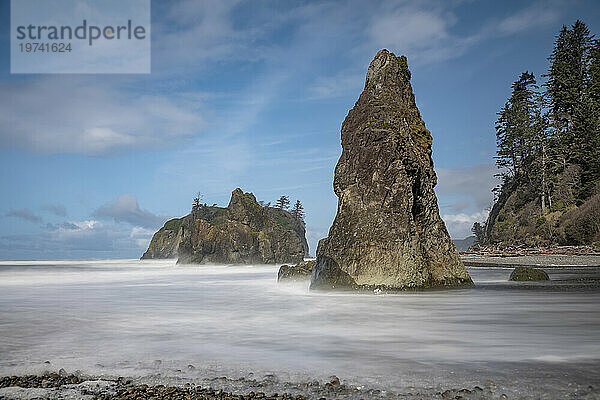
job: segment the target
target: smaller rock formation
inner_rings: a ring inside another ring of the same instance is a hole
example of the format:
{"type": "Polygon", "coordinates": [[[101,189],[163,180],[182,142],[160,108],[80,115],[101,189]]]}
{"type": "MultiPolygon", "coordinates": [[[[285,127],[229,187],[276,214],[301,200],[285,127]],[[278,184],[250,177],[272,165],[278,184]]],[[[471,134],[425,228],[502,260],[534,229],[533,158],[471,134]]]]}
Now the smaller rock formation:
{"type": "Polygon", "coordinates": [[[278,282],[283,281],[294,281],[305,280],[310,279],[313,269],[316,260],[307,260],[309,261],[304,261],[294,266],[286,265],[282,265],[279,270],[277,278],[278,282]]]}
{"type": "Polygon", "coordinates": [[[516,267],[511,274],[509,280],[512,281],[542,281],[549,280],[549,276],[544,270],[535,268],[527,267],[516,267]]]}
{"type": "Polygon", "coordinates": [[[319,242],[316,263],[312,274],[311,289],[378,287],[394,289],[421,288],[473,284],[440,217],[434,189],[436,180],[432,157],[432,138],[417,107],[410,82],[411,75],[405,56],[399,57],[382,49],[368,67],[364,90],[342,124],[341,132],[342,154],[336,166],[333,185],[335,194],[339,197],[337,214],[327,237],[319,242]]]}
{"type": "Polygon", "coordinates": [[[187,216],[169,221],[154,236],[147,251],[143,254],[142,259],[172,258],[177,257],[179,263],[212,264],[253,264],[300,263],[308,253],[308,245],[306,241],[304,223],[294,217],[287,211],[275,208],[261,206],[252,193],[245,193],[239,188],[233,191],[228,208],[219,207],[199,206],[187,216]]]}

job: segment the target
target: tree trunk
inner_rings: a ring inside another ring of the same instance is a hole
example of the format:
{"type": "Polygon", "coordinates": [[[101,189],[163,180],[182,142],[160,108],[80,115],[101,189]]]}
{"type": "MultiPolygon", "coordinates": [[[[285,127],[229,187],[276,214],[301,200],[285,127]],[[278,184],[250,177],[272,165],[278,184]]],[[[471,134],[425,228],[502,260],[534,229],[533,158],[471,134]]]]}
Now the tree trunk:
{"type": "Polygon", "coordinates": [[[542,177],[541,204],[542,214],[546,214],[546,206],[545,202],[546,190],[545,173],[546,169],[546,149],[545,142],[542,146],[542,177]]]}

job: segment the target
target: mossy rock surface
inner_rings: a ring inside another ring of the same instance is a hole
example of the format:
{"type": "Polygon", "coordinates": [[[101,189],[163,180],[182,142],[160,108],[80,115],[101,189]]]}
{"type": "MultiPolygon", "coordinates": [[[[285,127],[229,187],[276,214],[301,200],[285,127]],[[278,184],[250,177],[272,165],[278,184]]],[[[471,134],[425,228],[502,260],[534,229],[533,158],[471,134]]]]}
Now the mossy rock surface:
{"type": "Polygon", "coordinates": [[[544,281],[549,280],[549,276],[544,270],[536,268],[526,267],[517,267],[511,274],[509,280],[512,281],[544,281]]]}
{"type": "Polygon", "coordinates": [[[181,226],[183,218],[175,218],[170,220],[165,223],[164,228],[165,230],[178,231],[181,226]]]}

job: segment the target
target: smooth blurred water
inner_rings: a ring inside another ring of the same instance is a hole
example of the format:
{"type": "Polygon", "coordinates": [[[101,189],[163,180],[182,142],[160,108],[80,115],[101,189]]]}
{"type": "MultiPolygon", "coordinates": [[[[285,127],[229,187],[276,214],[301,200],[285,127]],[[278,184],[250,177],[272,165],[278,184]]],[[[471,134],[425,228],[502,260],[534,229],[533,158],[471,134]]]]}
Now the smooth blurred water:
{"type": "MultiPolygon", "coordinates": [[[[92,373],[186,375],[242,376],[248,372],[273,373],[292,379],[322,379],[333,374],[352,381],[395,388],[413,384],[476,382],[484,377],[510,380],[511,374],[522,368],[535,376],[535,368],[572,374],[575,378],[596,383],[600,362],[600,290],[595,288],[569,289],[554,284],[524,285],[506,282],[512,269],[470,269],[475,288],[393,294],[309,293],[307,284],[276,284],[276,266],[176,266],[174,261],[120,261],[0,262],[0,375],[28,372],[51,362],[51,366],[92,373]]],[[[573,276],[574,270],[549,269],[552,280],[573,276]]],[[[581,268],[574,274],[598,276],[598,270],[581,268]]]]}

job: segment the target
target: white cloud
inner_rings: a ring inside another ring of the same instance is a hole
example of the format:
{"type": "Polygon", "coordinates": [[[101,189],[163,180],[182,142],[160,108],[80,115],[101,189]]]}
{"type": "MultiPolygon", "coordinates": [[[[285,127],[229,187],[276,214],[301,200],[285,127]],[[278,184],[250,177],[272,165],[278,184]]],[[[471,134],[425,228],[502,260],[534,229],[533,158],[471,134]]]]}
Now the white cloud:
{"type": "Polygon", "coordinates": [[[509,35],[541,26],[547,25],[553,23],[559,19],[560,13],[558,9],[559,3],[545,1],[547,2],[539,2],[531,6],[518,11],[514,14],[500,21],[497,27],[498,32],[502,34],[509,35]]]}
{"type": "Polygon", "coordinates": [[[436,193],[440,202],[440,207],[442,218],[445,222],[451,237],[458,239],[462,239],[471,235],[471,228],[474,222],[483,222],[487,219],[488,209],[493,201],[493,194],[491,190],[500,182],[498,177],[494,176],[497,172],[496,165],[491,164],[478,164],[466,167],[450,168],[437,168],[438,184],[436,188],[436,193]]]}
{"type": "Polygon", "coordinates": [[[374,48],[386,48],[406,55],[412,63],[429,63],[460,55],[472,40],[468,37],[464,38],[457,37],[451,33],[451,28],[456,22],[456,18],[453,14],[438,7],[435,8],[421,5],[405,5],[395,9],[389,10],[382,9],[380,14],[374,16],[369,31],[374,48]]]}
{"type": "Polygon", "coordinates": [[[306,232],[306,236],[309,247],[310,255],[315,256],[317,251],[318,243],[321,239],[328,237],[328,231],[324,231],[307,225],[306,232]]]}
{"type": "Polygon", "coordinates": [[[493,200],[493,195],[491,190],[500,183],[500,179],[494,175],[498,172],[495,164],[478,164],[466,167],[452,168],[436,168],[436,172],[438,179],[438,183],[436,187],[436,193],[440,196],[460,196],[461,198],[455,203],[451,205],[455,210],[467,208],[465,201],[467,198],[474,209],[482,209],[488,207],[493,200]]]}
{"type": "Polygon", "coordinates": [[[113,227],[108,227],[96,220],[85,220],[83,221],[69,221],[54,229],[49,230],[40,234],[28,235],[21,235],[24,240],[24,245],[30,245],[33,249],[44,250],[49,249],[53,246],[61,250],[103,251],[110,251],[114,246],[113,241],[118,240],[120,236],[119,232],[113,227]]]}
{"type": "Polygon", "coordinates": [[[93,220],[86,220],[84,221],[70,221],[47,233],[50,241],[64,244],[69,243],[73,246],[78,246],[91,249],[97,248],[90,239],[99,239],[98,236],[105,236],[106,232],[106,228],[101,222],[93,220]],[[84,247],[80,245],[85,244],[84,247]]]}
{"type": "Polygon", "coordinates": [[[105,155],[124,148],[167,146],[180,142],[200,131],[203,126],[198,100],[184,95],[143,95],[92,81],[82,81],[72,78],[52,76],[0,84],[0,107],[3,111],[0,115],[0,147],[15,148],[41,153],[75,153],[91,155],[105,155]]]}
{"type": "Polygon", "coordinates": [[[376,7],[371,17],[369,32],[370,38],[368,45],[372,48],[387,48],[399,55],[406,55],[411,65],[431,64],[462,56],[466,52],[473,46],[490,37],[492,33],[497,36],[496,21],[490,21],[484,24],[483,28],[476,28],[459,33],[455,29],[459,22],[457,14],[457,8],[465,4],[461,2],[455,2],[432,0],[426,0],[419,2],[404,2],[386,1],[382,2],[380,7],[376,7]]]}
{"type": "Polygon", "coordinates": [[[134,227],[130,232],[121,226],[113,224],[108,225],[96,220],[84,220],[82,221],[68,221],[58,226],[49,226],[47,230],[41,233],[33,234],[7,235],[0,237],[0,251],[3,257],[9,259],[57,259],[88,258],[137,258],[143,253],[149,241],[150,231],[134,227]]]}
{"type": "Polygon", "coordinates": [[[140,208],[136,197],[128,194],[121,194],[115,201],[100,207],[94,212],[94,216],[101,218],[105,218],[112,219],[116,222],[125,222],[138,227],[149,228],[157,228],[169,217],[155,215],[149,211],[140,208]]]}
{"type": "Polygon", "coordinates": [[[513,35],[524,31],[533,29],[553,23],[559,18],[561,4],[557,2],[540,2],[517,11],[502,20],[488,20],[479,30],[461,35],[456,34],[452,28],[459,22],[453,8],[460,3],[439,1],[425,1],[417,3],[386,3],[372,15],[369,32],[371,39],[370,47],[387,48],[397,53],[407,55],[411,64],[425,64],[437,62],[461,56],[471,47],[493,37],[513,35]]]}
{"type": "Polygon", "coordinates": [[[133,227],[131,231],[129,236],[135,243],[138,247],[145,250],[148,246],[151,239],[155,232],[156,231],[139,227],[133,227]]]}
{"type": "Polygon", "coordinates": [[[476,212],[472,214],[458,213],[460,214],[444,214],[442,217],[452,238],[462,239],[472,235],[471,230],[472,227],[475,222],[483,222],[487,219],[488,211],[484,211],[476,212]]]}
{"type": "MultiPolygon", "coordinates": [[[[473,29],[458,33],[454,28],[460,23],[456,11],[464,2],[454,2],[427,0],[419,2],[397,1],[384,1],[370,3],[368,8],[359,2],[348,0],[341,5],[336,3],[324,3],[296,9],[294,14],[301,25],[299,30],[305,36],[311,39],[310,43],[297,43],[290,53],[309,54],[313,57],[318,51],[322,51],[325,43],[331,47],[348,49],[338,54],[339,58],[347,57],[348,67],[342,72],[318,76],[308,88],[308,98],[313,99],[328,98],[347,94],[364,83],[364,68],[378,49],[386,48],[398,55],[407,55],[410,66],[436,63],[461,56],[475,46],[491,38],[509,36],[550,24],[556,21],[560,14],[561,5],[555,2],[550,8],[541,3],[518,10],[505,18],[484,20],[482,26],[473,25],[473,29]],[[333,10],[328,7],[333,4],[333,10]]],[[[328,55],[329,51],[322,53],[328,55]]]]}

